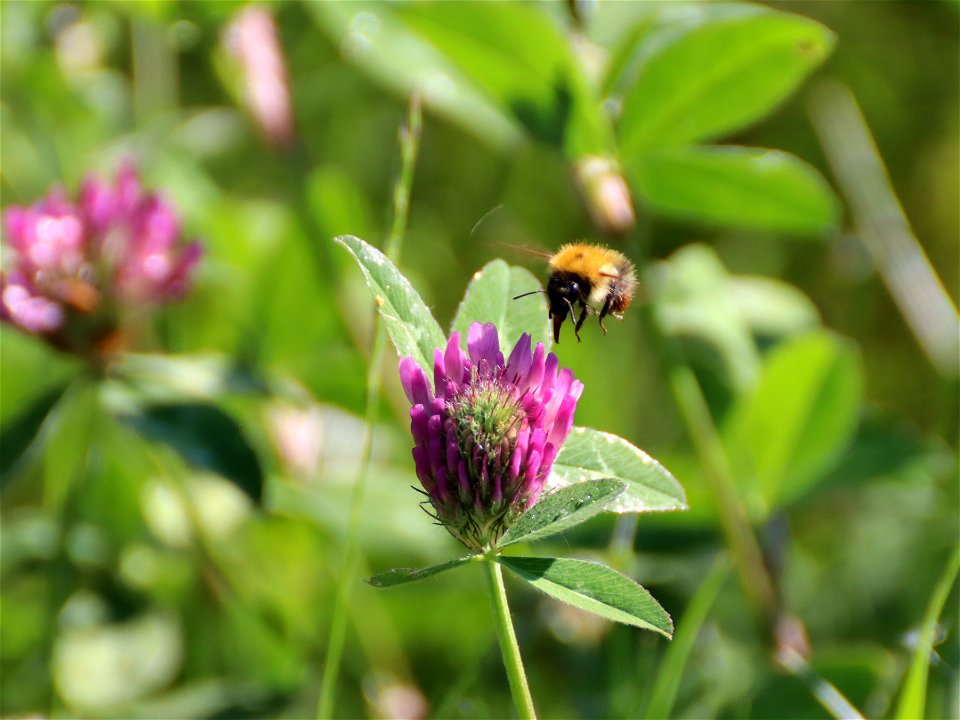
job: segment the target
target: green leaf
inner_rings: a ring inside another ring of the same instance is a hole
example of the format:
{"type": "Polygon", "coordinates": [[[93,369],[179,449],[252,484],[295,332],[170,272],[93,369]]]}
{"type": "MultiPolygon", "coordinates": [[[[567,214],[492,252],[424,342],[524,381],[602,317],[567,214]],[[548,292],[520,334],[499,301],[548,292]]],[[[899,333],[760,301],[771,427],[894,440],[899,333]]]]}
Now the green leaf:
{"type": "Polygon", "coordinates": [[[743,147],[674,147],[637,154],[626,166],[636,190],[652,208],[667,215],[703,222],[804,234],[823,234],[838,224],[838,201],[827,183],[815,169],[791,155],[780,151],[743,147]]]}
{"type": "Polygon", "coordinates": [[[462,73],[440,52],[397,17],[396,6],[380,2],[310,2],[304,6],[317,24],[343,52],[345,59],[356,65],[382,85],[403,97],[419,92],[426,105],[442,117],[457,124],[502,150],[515,145],[522,140],[522,133],[504,109],[494,105],[483,93],[464,78],[462,73]]]}
{"type": "Polygon", "coordinates": [[[620,480],[627,488],[618,498],[607,505],[606,510],[619,513],[677,510],[687,509],[684,490],[673,476],[653,458],[618,436],[587,428],[574,429],[561,449],[553,465],[553,472],[562,487],[588,480],[602,478],[620,480]]]}
{"type": "Polygon", "coordinates": [[[476,560],[479,556],[472,555],[424,568],[395,568],[378,574],[370,578],[366,582],[375,587],[388,587],[421,580],[466,564],[476,560]]]}
{"type": "Polygon", "coordinates": [[[508,529],[497,545],[503,547],[519,542],[529,542],[559,533],[584,522],[605,510],[627,487],[620,480],[601,479],[583,481],[560,489],[543,497],[508,529]]]}
{"type": "Polygon", "coordinates": [[[34,399],[28,406],[17,415],[5,423],[0,431],[0,487],[5,487],[13,475],[13,471],[34,445],[44,423],[63,395],[68,385],[64,384],[50,389],[34,399]]]}
{"type": "Polygon", "coordinates": [[[760,361],[755,342],[729,287],[730,276],[712,247],[691,243],[683,247],[666,260],[655,264],[648,275],[656,319],[665,334],[678,343],[688,363],[700,370],[707,370],[735,392],[742,392],[754,386],[759,369],[760,361]]]}
{"type": "Polygon", "coordinates": [[[644,588],[626,576],[600,563],[582,560],[557,558],[513,557],[497,556],[496,561],[508,568],[539,590],[552,597],[610,620],[658,632],[669,638],[673,635],[673,624],[668,614],[644,588]]]}
{"type": "Polygon", "coordinates": [[[612,130],[572,51],[566,35],[556,20],[533,3],[413,3],[399,7],[398,15],[411,27],[425,37],[499,106],[507,110],[536,138],[566,150],[572,155],[609,152],[612,145],[612,130]]]}
{"type": "Polygon", "coordinates": [[[925,707],[929,667],[934,645],[937,622],[942,612],[950,591],[960,572],[960,547],[956,547],[951,556],[931,595],[923,620],[906,679],[898,703],[896,717],[902,720],[925,717],[925,707]]]}
{"type": "Polygon", "coordinates": [[[779,279],[760,276],[731,276],[727,287],[741,316],[753,335],[765,337],[781,337],[816,328],[820,323],[819,313],[815,305],[805,294],[795,287],[779,279]]]}
{"type": "Polygon", "coordinates": [[[827,28],[809,19],[777,12],[766,12],[753,15],[714,20],[694,27],[651,55],[625,98],[619,128],[624,161],[650,148],[690,143],[716,137],[744,127],[763,117],[794,90],[809,72],[822,63],[833,47],[834,36],[827,28]]]}
{"type": "Polygon", "coordinates": [[[738,475],[749,483],[753,477],[755,494],[766,504],[767,509],[797,496],[822,477],[829,466],[847,446],[856,428],[863,391],[862,369],[854,346],[824,331],[818,331],[785,342],[769,353],[765,359],[759,380],[754,390],[738,399],[731,411],[724,429],[724,442],[738,475]]]}
{"type": "Polygon", "coordinates": [[[261,501],[264,481],[263,472],[258,458],[237,422],[217,407],[203,403],[153,404],[139,409],[128,409],[120,412],[119,417],[146,438],[169,446],[182,456],[185,462],[195,468],[212,471],[233,482],[256,503],[261,501]]]}
{"type": "Polygon", "coordinates": [[[469,327],[473,322],[492,323],[497,326],[501,350],[506,358],[523,332],[530,333],[533,343],[543,342],[546,350],[550,349],[552,342],[547,310],[541,296],[513,300],[514,296],[542,288],[540,282],[530,271],[523,268],[509,266],[505,261],[498,259],[490,262],[474,275],[460,304],[453,322],[453,330],[459,332],[465,339],[469,327]]]}
{"type": "Polygon", "coordinates": [[[384,254],[364,241],[353,236],[346,235],[337,237],[335,241],[347,248],[357,260],[383,319],[389,336],[401,357],[410,355],[424,370],[428,377],[432,379],[434,349],[445,347],[446,337],[423,300],[410,283],[384,254]]]}

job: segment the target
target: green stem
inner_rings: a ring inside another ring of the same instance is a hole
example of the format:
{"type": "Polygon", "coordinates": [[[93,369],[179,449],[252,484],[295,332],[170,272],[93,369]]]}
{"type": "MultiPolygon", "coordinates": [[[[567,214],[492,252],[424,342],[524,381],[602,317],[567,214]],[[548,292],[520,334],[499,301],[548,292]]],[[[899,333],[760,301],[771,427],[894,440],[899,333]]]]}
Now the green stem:
{"type": "Polygon", "coordinates": [[[515,706],[521,719],[535,719],[536,715],[526,678],[510,614],[500,565],[492,557],[488,556],[484,558],[497,635],[515,706]]]}
{"type": "Polygon", "coordinates": [[[684,364],[675,361],[670,371],[671,388],[704,471],[705,480],[717,504],[721,527],[743,587],[751,606],[767,627],[771,629],[777,610],[777,598],[772,579],[767,569],[757,540],[744,508],[738,497],[735,481],[719,436],[700,386],[692,370],[684,364]]]}
{"type": "MultiPolygon", "coordinates": [[[[357,573],[359,554],[359,531],[364,495],[371,462],[373,431],[379,409],[382,358],[386,343],[386,334],[378,315],[375,322],[375,333],[366,380],[367,387],[365,421],[361,445],[361,465],[352,493],[342,571],[339,577],[331,623],[331,628],[317,708],[317,718],[331,718],[349,616],[350,600],[357,573]]],[[[407,125],[400,130],[401,152],[401,167],[394,188],[394,218],[386,249],[387,255],[396,262],[407,223],[410,192],[418,149],[421,123],[420,103],[415,95],[410,101],[407,125]]]]}

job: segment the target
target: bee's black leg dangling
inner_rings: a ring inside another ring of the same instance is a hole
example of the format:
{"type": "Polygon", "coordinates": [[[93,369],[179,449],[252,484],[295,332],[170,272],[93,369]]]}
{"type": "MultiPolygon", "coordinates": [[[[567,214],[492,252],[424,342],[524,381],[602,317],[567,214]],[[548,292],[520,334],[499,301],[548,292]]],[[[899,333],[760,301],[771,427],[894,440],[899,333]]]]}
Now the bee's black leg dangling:
{"type": "Polygon", "coordinates": [[[607,300],[603,305],[599,313],[599,323],[604,335],[607,335],[607,330],[603,322],[604,317],[609,313],[609,310],[611,303],[609,296],[607,300]]]}
{"type": "Polygon", "coordinates": [[[589,312],[588,306],[584,304],[578,319],[575,325],[575,332],[578,342],[580,341],[579,331],[584,323],[587,316],[589,312]]]}

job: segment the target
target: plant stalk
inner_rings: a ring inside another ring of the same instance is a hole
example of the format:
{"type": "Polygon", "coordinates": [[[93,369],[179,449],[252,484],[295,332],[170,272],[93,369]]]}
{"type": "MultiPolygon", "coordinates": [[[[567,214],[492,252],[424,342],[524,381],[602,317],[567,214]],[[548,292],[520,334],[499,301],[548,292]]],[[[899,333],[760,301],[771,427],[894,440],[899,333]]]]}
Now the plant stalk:
{"type": "Polygon", "coordinates": [[[533,720],[536,716],[510,614],[500,564],[487,555],[484,560],[497,635],[515,706],[521,720],[533,720]]]}
{"type": "MultiPolygon", "coordinates": [[[[366,377],[365,422],[361,445],[361,465],[352,493],[342,571],[338,583],[331,623],[331,628],[317,708],[317,718],[322,720],[332,716],[337,682],[349,616],[350,599],[356,578],[359,555],[359,528],[362,515],[363,499],[371,463],[373,432],[379,410],[382,359],[386,343],[386,333],[378,313],[375,318],[375,333],[366,377]]],[[[400,131],[401,166],[394,188],[393,221],[385,252],[395,262],[398,258],[407,223],[410,195],[419,143],[421,123],[420,100],[413,95],[410,100],[407,123],[400,131]]]]}

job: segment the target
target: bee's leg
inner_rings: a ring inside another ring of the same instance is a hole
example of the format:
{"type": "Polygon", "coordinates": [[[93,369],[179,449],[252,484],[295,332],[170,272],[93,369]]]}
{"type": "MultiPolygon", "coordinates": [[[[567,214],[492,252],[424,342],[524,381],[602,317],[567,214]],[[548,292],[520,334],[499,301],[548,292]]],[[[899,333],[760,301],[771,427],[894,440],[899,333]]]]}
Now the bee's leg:
{"type": "Polygon", "coordinates": [[[589,312],[589,309],[587,305],[583,305],[581,312],[577,321],[575,325],[575,333],[579,342],[580,339],[579,336],[579,331],[583,324],[589,312]]]}
{"type": "Polygon", "coordinates": [[[599,323],[602,330],[604,334],[607,334],[607,330],[603,322],[604,317],[609,313],[609,309],[612,301],[608,298],[602,307],[599,313],[599,323]]]}

